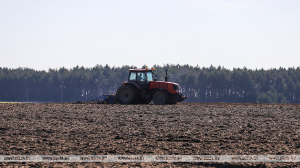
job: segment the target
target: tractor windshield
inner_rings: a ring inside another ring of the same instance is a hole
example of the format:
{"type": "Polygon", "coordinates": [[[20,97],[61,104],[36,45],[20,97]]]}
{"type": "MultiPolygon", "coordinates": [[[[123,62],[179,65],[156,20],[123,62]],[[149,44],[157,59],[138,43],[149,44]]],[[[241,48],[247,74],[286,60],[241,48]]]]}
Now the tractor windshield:
{"type": "Polygon", "coordinates": [[[147,77],[147,83],[151,81],[153,81],[152,72],[148,72],[146,73],[147,77]]]}

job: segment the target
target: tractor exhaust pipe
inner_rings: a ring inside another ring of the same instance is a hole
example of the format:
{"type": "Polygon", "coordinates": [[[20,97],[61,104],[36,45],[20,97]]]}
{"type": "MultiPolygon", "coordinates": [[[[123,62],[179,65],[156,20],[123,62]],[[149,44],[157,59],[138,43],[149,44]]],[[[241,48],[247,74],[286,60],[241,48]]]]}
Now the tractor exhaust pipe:
{"type": "Polygon", "coordinates": [[[168,80],[168,78],[167,74],[168,68],[166,71],[165,82],[169,81],[168,80]]]}

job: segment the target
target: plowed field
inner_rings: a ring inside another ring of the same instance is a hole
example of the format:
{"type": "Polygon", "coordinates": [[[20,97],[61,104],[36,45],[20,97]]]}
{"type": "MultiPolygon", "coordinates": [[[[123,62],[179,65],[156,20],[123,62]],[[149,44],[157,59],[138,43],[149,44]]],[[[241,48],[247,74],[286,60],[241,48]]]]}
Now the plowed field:
{"type": "MultiPolygon", "coordinates": [[[[52,103],[46,104],[0,104],[0,155],[87,155],[137,155],[141,154],[148,155],[232,155],[300,155],[300,105],[276,104],[227,104],[223,103],[215,104],[183,104],[158,106],[154,105],[125,105],[85,104],[56,104],[52,103]]],[[[273,167],[288,166],[286,167],[300,166],[300,163],[0,163],[0,166],[43,166],[64,167],[68,166],[75,167],[109,167],[113,166],[122,167],[132,166],[137,167],[141,166],[178,167],[238,167],[242,166],[273,167]]]]}

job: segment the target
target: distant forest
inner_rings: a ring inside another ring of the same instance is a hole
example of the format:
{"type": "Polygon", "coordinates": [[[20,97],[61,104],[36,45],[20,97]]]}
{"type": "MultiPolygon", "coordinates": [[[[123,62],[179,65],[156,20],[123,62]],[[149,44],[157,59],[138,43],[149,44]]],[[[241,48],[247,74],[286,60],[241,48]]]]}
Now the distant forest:
{"type": "MultiPolygon", "coordinates": [[[[164,80],[165,74],[165,70],[168,69],[168,81],[179,83],[182,92],[189,97],[183,102],[221,102],[244,103],[300,103],[300,67],[287,69],[283,68],[266,70],[262,69],[257,70],[253,70],[245,68],[238,68],[230,70],[220,66],[216,67],[212,66],[208,67],[197,67],[186,65],[168,65],[158,66],[154,65],[155,71],[158,80],[164,80]]],[[[0,101],[27,101],[27,92],[29,102],[64,102],[87,101],[97,97],[103,94],[114,94],[123,81],[127,81],[128,75],[128,69],[137,68],[130,66],[114,67],[97,65],[92,68],[87,68],[78,66],[71,69],[62,68],[58,69],[50,69],[47,71],[39,71],[28,68],[22,68],[12,69],[0,67],[0,101]]],[[[145,68],[146,66],[140,67],[145,68]]]]}

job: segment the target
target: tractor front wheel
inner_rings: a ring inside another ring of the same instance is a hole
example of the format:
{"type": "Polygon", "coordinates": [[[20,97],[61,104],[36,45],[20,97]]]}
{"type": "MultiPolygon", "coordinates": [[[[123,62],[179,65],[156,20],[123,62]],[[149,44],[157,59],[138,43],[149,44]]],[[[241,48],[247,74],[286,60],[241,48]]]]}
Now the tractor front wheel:
{"type": "Polygon", "coordinates": [[[155,105],[163,105],[168,103],[170,98],[170,97],[165,91],[161,90],[157,91],[156,91],[153,96],[153,101],[155,105]]]}

